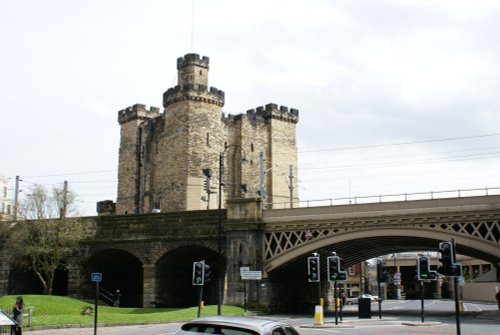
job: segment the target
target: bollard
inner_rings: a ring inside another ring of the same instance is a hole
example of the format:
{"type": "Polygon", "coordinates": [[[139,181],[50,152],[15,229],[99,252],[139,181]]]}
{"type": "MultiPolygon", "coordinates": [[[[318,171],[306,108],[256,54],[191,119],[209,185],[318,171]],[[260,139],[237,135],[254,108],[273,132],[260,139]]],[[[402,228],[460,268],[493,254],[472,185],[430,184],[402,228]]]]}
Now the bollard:
{"type": "Polygon", "coordinates": [[[315,317],[314,324],[317,325],[323,325],[324,321],[323,314],[323,306],[319,305],[316,305],[315,308],[315,317]]]}

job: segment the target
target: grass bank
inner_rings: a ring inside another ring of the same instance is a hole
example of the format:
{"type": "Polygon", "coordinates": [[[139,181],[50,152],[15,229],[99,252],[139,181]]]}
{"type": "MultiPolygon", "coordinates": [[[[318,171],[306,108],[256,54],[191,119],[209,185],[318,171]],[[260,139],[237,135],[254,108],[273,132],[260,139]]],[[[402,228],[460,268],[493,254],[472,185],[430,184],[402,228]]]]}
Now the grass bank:
{"type": "MultiPolygon", "coordinates": [[[[67,297],[38,295],[22,295],[26,306],[33,306],[33,322],[32,326],[78,325],[93,324],[94,315],[81,315],[82,310],[87,306],[94,307],[93,304],[83,301],[67,297]]],[[[185,308],[121,308],[105,306],[98,306],[98,323],[103,324],[158,323],[194,319],[197,315],[197,307],[185,308]]],[[[6,308],[11,309],[15,301],[16,296],[11,295],[0,297],[0,308],[6,308]]],[[[222,315],[242,315],[243,309],[238,307],[230,306],[222,306],[222,315]]],[[[204,308],[201,312],[201,316],[217,315],[217,306],[211,305],[204,308]]]]}

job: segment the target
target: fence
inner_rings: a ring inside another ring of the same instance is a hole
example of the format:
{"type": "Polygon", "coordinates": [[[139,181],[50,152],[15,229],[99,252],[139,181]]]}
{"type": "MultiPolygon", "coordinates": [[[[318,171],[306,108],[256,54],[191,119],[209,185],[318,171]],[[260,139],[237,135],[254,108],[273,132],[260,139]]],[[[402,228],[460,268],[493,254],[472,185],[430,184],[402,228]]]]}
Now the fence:
{"type": "MultiPolygon", "coordinates": [[[[485,188],[467,189],[462,189],[439,191],[418,192],[410,193],[374,195],[332,198],[311,200],[304,200],[293,203],[293,207],[314,207],[325,206],[344,205],[370,203],[377,203],[393,201],[404,201],[425,200],[429,200],[445,198],[457,198],[479,196],[500,195],[500,187],[485,188]]],[[[265,204],[266,208],[272,208],[276,209],[285,208],[290,208],[291,206],[290,201],[284,202],[265,204]]]]}

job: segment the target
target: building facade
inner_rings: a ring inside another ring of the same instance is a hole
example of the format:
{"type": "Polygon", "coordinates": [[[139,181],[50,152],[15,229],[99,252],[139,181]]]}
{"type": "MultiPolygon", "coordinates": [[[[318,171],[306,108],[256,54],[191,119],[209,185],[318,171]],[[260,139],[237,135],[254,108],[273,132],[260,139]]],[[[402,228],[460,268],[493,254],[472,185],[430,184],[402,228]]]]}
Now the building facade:
{"type": "Polygon", "coordinates": [[[9,178],[2,176],[0,176],[0,221],[7,221],[12,219],[13,213],[13,200],[9,196],[9,178]]]}
{"type": "Polygon", "coordinates": [[[121,128],[119,153],[118,192],[116,206],[116,214],[209,209],[218,207],[219,178],[222,182],[222,208],[226,199],[250,197],[265,195],[264,202],[268,207],[291,206],[298,200],[297,189],[297,162],[296,125],[298,121],[298,110],[272,104],[248,110],[245,114],[224,116],[222,109],[225,102],[225,92],[208,86],[209,58],[193,54],[188,54],[177,60],[178,84],[163,93],[163,113],[159,108],[136,104],[118,112],[118,120],[121,128]]]}

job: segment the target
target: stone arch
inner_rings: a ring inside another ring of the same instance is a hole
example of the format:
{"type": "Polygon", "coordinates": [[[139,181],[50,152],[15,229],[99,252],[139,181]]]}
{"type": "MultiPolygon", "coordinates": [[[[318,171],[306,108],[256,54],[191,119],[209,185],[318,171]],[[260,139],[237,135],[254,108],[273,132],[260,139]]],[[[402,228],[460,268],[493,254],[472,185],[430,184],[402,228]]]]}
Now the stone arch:
{"type": "MultiPolygon", "coordinates": [[[[15,264],[12,264],[8,273],[8,292],[11,294],[16,294],[20,292],[24,294],[45,294],[42,284],[33,270],[29,270],[22,268],[15,264]]],[[[56,269],[54,280],[52,286],[52,294],[64,296],[68,294],[68,271],[64,268],[61,267],[56,269]]]]}
{"type": "Polygon", "coordinates": [[[86,275],[89,279],[92,272],[98,272],[102,273],[102,281],[99,287],[110,293],[110,299],[102,298],[106,303],[113,304],[115,291],[120,290],[120,306],[125,307],[142,307],[143,283],[143,270],[142,261],[134,255],[127,251],[118,248],[102,249],[94,252],[86,261],[86,275]]]}
{"type": "Polygon", "coordinates": [[[155,267],[156,270],[154,282],[156,283],[156,300],[153,304],[159,307],[186,307],[197,306],[199,297],[199,286],[192,285],[192,280],[193,262],[204,260],[206,264],[210,267],[210,273],[207,281],[203,287],[203,298],[205,305],[213,305],[217,303],[216,294],[217,279],[220,272],[224,279],[225,263],[221,266],[218,265],[219,258],[217,253],[206,246],[196,245],[184,245],[171,250],[162,255],[156,262],[155,267]]]}

